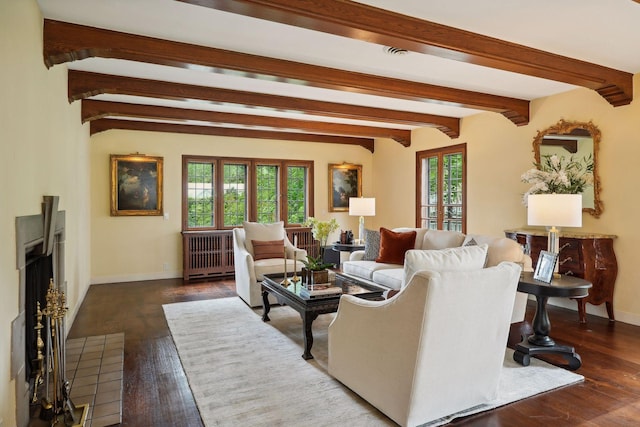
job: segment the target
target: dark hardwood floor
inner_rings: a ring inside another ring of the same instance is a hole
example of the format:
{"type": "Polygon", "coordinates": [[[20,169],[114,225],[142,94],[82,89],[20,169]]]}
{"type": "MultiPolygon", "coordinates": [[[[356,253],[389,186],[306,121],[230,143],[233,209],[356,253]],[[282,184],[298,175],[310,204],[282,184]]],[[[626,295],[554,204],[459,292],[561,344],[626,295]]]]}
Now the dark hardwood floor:
{"type": "MultiPolygon", "coordinates": [[[[203,426],[191,393],[162,311],[162,304],[203,299],[221,298],[235,295],[235,284],[233,280],[196,283],[184,285],[181,279],[123,283],[91,286],[70,331],[69,338],[125,332],[123,426],[203,426]]],[[[558,341],[574,345],[582,358],[583,365],[577,372],[585,376],[584,383],[547,393],[488,412],[456,421],[451,425],[462,426],[627,426],[640,425],[640,327],[589,316],[587,324],[579,324],[577,312],[551,306],[549,310],[552,327],[551,336],[558,341]]],[[[530,303],[527,312],[527,319],[532,319],[535,304],[530,303]]]]}

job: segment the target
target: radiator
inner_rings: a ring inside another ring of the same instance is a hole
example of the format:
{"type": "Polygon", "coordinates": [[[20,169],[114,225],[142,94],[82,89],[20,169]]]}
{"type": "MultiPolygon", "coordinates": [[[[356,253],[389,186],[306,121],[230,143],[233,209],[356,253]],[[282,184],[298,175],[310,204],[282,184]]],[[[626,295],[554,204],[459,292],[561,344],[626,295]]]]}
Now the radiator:
{"type": "MultiPolygon", "coordinates": [[[[233,239],[231,230],[214,230],[210,231],[183,231],[183,279],[187,281],[201,279],[221,278],[234,275],[233,239]]],[[[310,255],[317,256],[319,246],[313,238],[310,228],[286,228],[287,236],[291,242],[297,241],[298,248],[307,250],[310,255]]]]}
{"type": "Polygon", "coordinates": [[[233,239],[231,230],[225,230],[221,231],[183,231],[183,277],[185,281],[212,278],[233,275],[234,271],[233,254],[233,239]]]}

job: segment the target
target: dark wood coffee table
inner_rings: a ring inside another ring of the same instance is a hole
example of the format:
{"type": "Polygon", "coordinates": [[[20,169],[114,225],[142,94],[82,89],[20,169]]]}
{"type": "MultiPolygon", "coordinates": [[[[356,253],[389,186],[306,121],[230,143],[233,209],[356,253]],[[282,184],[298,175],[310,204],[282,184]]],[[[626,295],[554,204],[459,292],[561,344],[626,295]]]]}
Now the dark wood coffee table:
{"type": "MultiPolygon", "coordinates": [[[[268,295],[274,295],[280,304],[289,306],[300,314],[302,319],[304,346],[304,352],[302,356],[305,360],[312,359],[311,348],[313,344],[312,323],[320,314],[332,313],[337,311],[341,294],[309,298],[301,295],[300,291],[304,286],[301,281],[291,284],[286,287],[280,284],[283,280],[282,273],[265,275],[262,284],[262,291],[264,310],[263,321],[270,321],[268,314],[271,308],[268,295]]],[[[363,299],[374,300],[383,299],[382,295],[385,289],[344,276],[339,272],[335,273],[335,285],[341,287],[344,294],[354,295],[363,299]]]]}
{"type": "Polygon", "coordinates": [[[517,345],[513,355],[513,359],[524,366],[529,366],[531,356],[546,353],[562,355],[568,362],[568,369],[577,370],[581,365],[581,359],[572,346],[557,344],[549,335],[551,327],[546,306],[549,297],[562,297],[578,299],[586,297],[592,284],[586,280],[579,278],[563,275],[554,278],[550,284],[533,279],[533,272],[523,272],[519,280],[518,291],[536,296],[537,306],[532,325],[534,334],[527,337],[523,336],[522,342],[517,345]]]}

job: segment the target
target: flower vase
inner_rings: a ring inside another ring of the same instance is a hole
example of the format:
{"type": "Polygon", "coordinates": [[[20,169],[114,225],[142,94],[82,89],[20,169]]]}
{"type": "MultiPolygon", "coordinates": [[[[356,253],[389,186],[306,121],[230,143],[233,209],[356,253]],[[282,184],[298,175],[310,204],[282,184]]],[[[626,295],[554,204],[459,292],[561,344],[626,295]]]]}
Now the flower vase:
{"type": "Polygon", "coordinates": [[[302,271],[302,275],[304,283],[308,288],[316,284],[320,284],[329,282],[329,275],[327,269],[319,270],[309,270],[303,267],[302,271]]]}

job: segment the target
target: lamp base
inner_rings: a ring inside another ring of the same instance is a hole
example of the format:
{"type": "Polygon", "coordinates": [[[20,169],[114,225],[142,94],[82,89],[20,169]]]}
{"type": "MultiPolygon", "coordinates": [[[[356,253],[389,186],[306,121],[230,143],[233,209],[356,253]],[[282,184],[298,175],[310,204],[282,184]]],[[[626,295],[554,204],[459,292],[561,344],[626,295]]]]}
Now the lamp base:
{"type": "MultiPolygon", "coordinates": [[[[553,226],[548,229],[548,242],[547,251],[557,255],[559,254],[559,239],[558,235],[560,231],[557,227],[553,226]]],[[[561,275],[559,273],[559,263],[557,259],[554,268],[554,273],[553,277],[558,279],[561,275]]]]}
{"type": "Polygon", "coordinates": [[[360,244],[364,244],[364,216],[360,216],[359,219],[359,223],[358,242],[360,244]]]}

